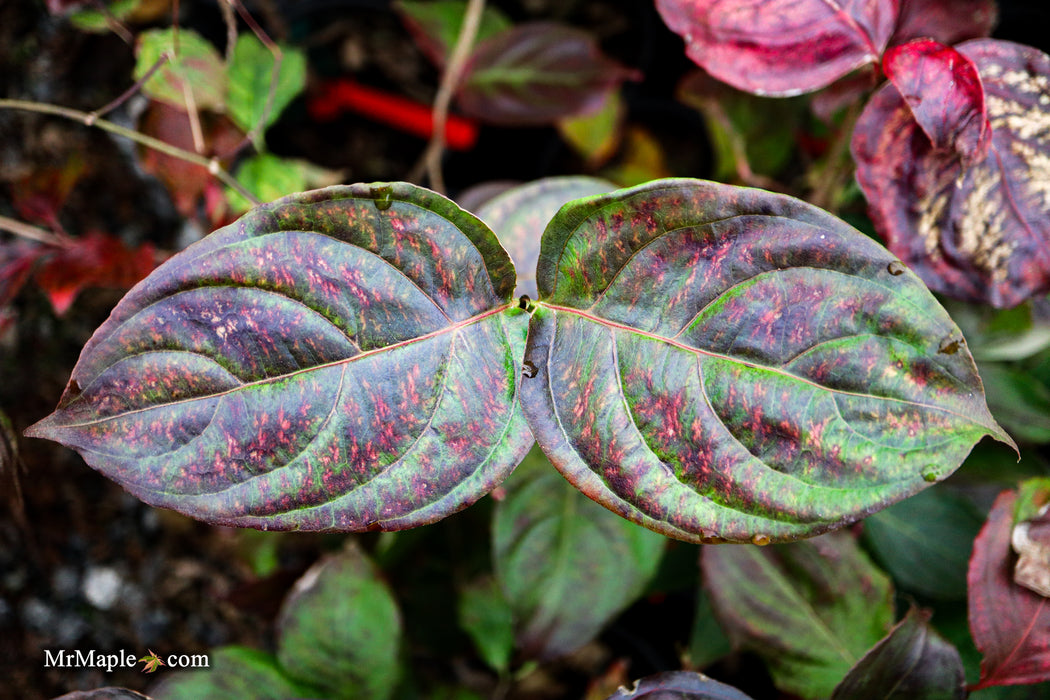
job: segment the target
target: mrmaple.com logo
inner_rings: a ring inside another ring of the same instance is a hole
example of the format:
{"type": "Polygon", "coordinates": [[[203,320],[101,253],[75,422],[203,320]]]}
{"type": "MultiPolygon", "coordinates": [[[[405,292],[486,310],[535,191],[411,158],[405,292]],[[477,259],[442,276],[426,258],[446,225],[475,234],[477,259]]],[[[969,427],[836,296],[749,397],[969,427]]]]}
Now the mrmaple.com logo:
{"type": "Polygon", "coordinates": [[[162,658],[150,649],[148,655],[138,657],[134,654],[125,650],[112,653],[100,653],[93,650],[44,650],[44,668],[97,668],[109,673],[118,668],[131,668],[142,662],[142,672],[151,673],[163,666],[174,668],[210,668],[210,660],[208,654],[170,654],[162,658]]]}

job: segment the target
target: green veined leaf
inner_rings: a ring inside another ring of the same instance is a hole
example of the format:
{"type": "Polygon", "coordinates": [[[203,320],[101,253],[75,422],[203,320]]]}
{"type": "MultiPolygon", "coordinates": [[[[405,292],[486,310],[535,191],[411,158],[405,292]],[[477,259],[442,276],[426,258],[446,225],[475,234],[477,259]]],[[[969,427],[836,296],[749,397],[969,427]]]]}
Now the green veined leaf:
{"type": "MultiPolygon", "coordinates": [[[[229,68],[230,87],[227,107],[230,118],[247,133],[258,125],[262,130],[275,122],[283,110],[306,85],[306,61],[303,51],[285,46],[281,48],[282,58],[275,88],[273,101],[265,120],[259,123],[264,114],[273,78],[274,56],[259,40],[249,33],[243,33],[238,36],[229,68]]],[[[255,146],[260,149],[263,142],[261,130],[255,146]]]]}
{"type": "Polygon", "coordinates": [[[510,259],[485,224],[435,193],[407,184],[378,184],[331,188],[293,196],[263,206],[170,259],[126,296],[84,349],[56,412],[26,432],[76,448],[90,464],[145,501],[215,523],[271,529],[341,530],[400,529],[434,521],[471,503],[504,479],[533,442],[515,400],[525,329],[524,315],[510,299],[516,277],[510,259]]]}
{"type": "Polygon", "coordinates": [[[567,204],[546,229],[536,272],[540,301],[531,320],[525,361],[537,374],[523,383],[522,402],[536,439],[558,469],[587,495],[621,515],[667,535],[693,541],[773,541],[810,536],[861,518],[952,474],[981,436],[1011,441],[989,414],[975,367],[959,330],[922,283],[886,250],[828,213],[786,196],[692,180],[667,180],[567,204]]]}

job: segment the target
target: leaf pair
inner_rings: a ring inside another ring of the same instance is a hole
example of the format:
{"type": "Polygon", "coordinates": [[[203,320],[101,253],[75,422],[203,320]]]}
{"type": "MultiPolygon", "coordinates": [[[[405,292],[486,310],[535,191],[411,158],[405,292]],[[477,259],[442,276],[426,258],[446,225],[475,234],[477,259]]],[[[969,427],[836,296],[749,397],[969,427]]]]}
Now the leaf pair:
{"type": "Polygon", "coordinates": [[[291,196],[261,207],[171,259],[125,297],[88,343],[55,413],[26,432],[76,448],[95,467],[145,501],[215,523],[263,528],[349,531],[398,529],[433,522],[474,502],[510,474],[535,439],[570,482],[600,504],[657,532],[691,541],[771,541],[811,536],[871,513],[949,475],[984,434],[1010,442],[987,412],[979,378],[957,328],[918,279],[886,251],[833,216],[792,198],[693,180],[669,180],[569,202],[547,225],[537,265],[538,301],[523,308],[510,297],[517,278],[509,257],[485,223],[435,193],[403,183],[335,187],[291,196]]]}

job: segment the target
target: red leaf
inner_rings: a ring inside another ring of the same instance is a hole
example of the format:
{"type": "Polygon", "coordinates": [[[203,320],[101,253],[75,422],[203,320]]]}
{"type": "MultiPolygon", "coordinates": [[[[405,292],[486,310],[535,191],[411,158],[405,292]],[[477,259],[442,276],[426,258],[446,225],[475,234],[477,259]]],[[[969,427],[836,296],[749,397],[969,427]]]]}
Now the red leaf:
{"type": "Polygon", "coordinates": [[[859,67],[879,60],[897,22],[900,0],[741,0],[734,2],[719,0],[656,0],[657,8],[669,27],[684,38],[688,56],[715,77],[740,89],[757,94],[785,96],[810,92],[826,86],[859,67]]]}
{"type": "Polygon", "coordinates": [[[148,244],[131,251],[118,239],[102,232],[92,232],[80,238],[72,239],[70,244],[60,249],[46,260],[36,277],[36,281],[48,296],[57,314],[65,313],[82,290],[88,287],[130,288],[155,268],[155,251],[152,245],[148,244]]]}
{"type": "Polygon", "coordinates": [[[995,0],[901,0],[900,18],[898,28],[890,42],[891,45],[923,37],[931,38],[948,45],[953,45],[962,41],[989,36],[997,20],[997,9],[995,0]]]}
{"type": "Polygon", "coordinates": [[[33,266],[45,249],[40,246],[19,240],[4,243],[0,248],[0,309],[8,305],[23,287],[28,279],[33,266]]]}
{"type": "Polygon", "coordinates": [[[918,39],[903,45],[891,47],[884,55],[883,66],[886,76],[898,90],[935,149],[951,149],[958,153],[966,166],[983,159],[987,153],[989,129],[985,106],[984,90],[976,65],[954,49],[929,39],[918,39]]]}
{"type": "Polygon", "coordinates": [[[1014,506],[1017,499],[1016,492],[1004,492],[996,499],[985,525],[975,541],[968,574],[970,628],[976,645],[983,655],[979,683],[970,690],[992,686],[1036,683],[1050,679],[1050,600],[1016,584],[1013,579],[1014,556],[1010,544],[1014,506]]]}
{"type": "Polygon", "coordinates": [[[962,299],[1008,308],[1050,290],[1050,122],[1046,106],[1050,101],[1050,57],[1034,48],[992,39],[978,39],[954,47],[977,66],[983,86],[991,139],[985,157],[966,168],[955,151],[935,149],[896,88],[887,84],[873,95],[857,123],[852,144],[858,180],[868,200],[872,219],[890,249],[935,291],[962,299]]]}

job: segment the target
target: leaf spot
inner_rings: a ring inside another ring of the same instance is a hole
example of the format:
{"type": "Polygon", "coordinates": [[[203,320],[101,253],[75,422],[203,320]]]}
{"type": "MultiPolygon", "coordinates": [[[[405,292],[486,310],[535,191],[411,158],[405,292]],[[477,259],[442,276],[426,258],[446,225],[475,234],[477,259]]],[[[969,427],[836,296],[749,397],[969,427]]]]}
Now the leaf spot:
{"type": "Polygon", "coordinates": [[[938,351],[939,354],[953,355],[958,352],[960,348],[964,345],[965,341],[962,338],[956,339],[949,337],[941,341],[938,351]]]}
{"type": "Polygon", "coordinates": [[[374,203],[377,209],[384,211],[390,208],[393,201],[391,188],[387,186],[383,186],[379,187],[375,187],[371,189],[371,194],[374,199],[374,203]]]}
{"type": "Polygon", "coordinates": [[[531,378],[535,377],[538,371],[534,364],[531,361],[525,360],[522,367],[522,372],[523,376],[527,378],[531,378]]]}
{"type": "Polygon", "coordinates": [[[765,546],[769,544],[771,540],[769,536],[764,534],[755,534],[751,537],[751,541],[754,545],[761,546],[765,546]]]}
{"type": "Polygon", "coordinates": [[[887,266],[887,271],[890,275],[897,276],[901,275],[905,272],[906,268],[902,262],[897,260],[895,260],[890,262],[887,266]]]}

